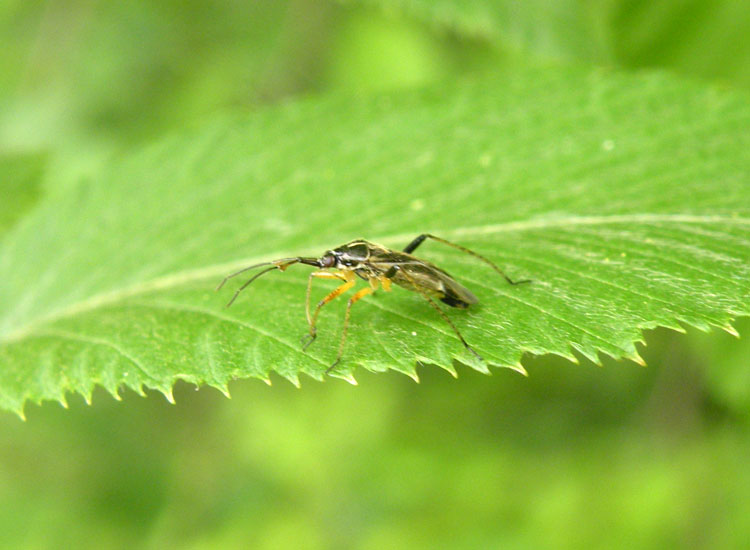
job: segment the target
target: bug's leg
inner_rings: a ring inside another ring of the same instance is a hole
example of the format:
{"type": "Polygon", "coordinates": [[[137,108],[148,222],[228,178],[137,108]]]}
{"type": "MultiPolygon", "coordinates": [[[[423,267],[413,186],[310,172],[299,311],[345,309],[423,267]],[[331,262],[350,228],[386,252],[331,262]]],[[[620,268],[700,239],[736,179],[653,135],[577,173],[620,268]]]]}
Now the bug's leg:
{"type": "Polygon", "coordinates": [[[309,325],[312,325],[312,322],[310,312],[310,300],[313,278],[330,279],[334,279],[346,282],[349,280],[342,274],[337,272],[315,271],[309,274],[306,296],[306,317],[309,325]]]}
{"type": "Polygon", "coordinates": [[[479,359],[484,361],[483,357],[469,345],[453,322],[450,319],[447,315],[431,297],[425,293],[421,292],[420,293],[450,326],[456,334],[463,345],[469,351],[479,359]]]}
{"type": "Polygon", "coordinates": [[[469,254],[488,264],[506,280],[509,284],[514,285],[533,282],[529,279],[514,281],[509,277],[496,265],[488,259],[473,251],[465,247],[430,234],[421,234],[410,243],[404,250],[404,252],[409,253],[413,252],[421,243],[428,238],[442,243],[469,254]]]}
{"type": "MultiPolygon", "coordinates": [[[[315,340],[317,333],[316,324],[320,309],[326,304],[351,288],[356,283],[352,272],[333,273],[323,272],[313,272],[312,276],[324,278],[336,278],[346,281],[331,292],[319,302],[312,316],[309,316],[309,305],[308,310],[309,334],[306,341],[303,346],[303,351],[315,340]],[[317,275],[313,275],[316,273],[325,273],[333,277],[317,275]]],[[[308,289],[310,288],[311,278],[309,280],[308,289]]],[[[309,299],[309,289],[308,291],[308,301],[309,299]]]]}
{"type": "Polygon", "coordinates": [[[415,291],[428,301],[433,308],[438,312],[441,317],[453,330],[463,345],[468,350],[478,358],[483,361],[483,357],[470,346],[458,329],[448,316],[431,297],[418,286],[417,282],[412,279],[405,271],[401,270],[398,265],[392,267],[386,272],[385,276],[389,279],[393,278],[397,272],[401,272],[412,284],[415,291]]]}
{"type": "MultiPolygon", "coordinates": [[[[349,281],[342,273],[322,271],[315,271],[309,274],[306,296],[306,306],[305,304],[306,317],[309,327],[309,334],[302,338],[303,346],[303,350],[309,346],[316,337],[316,329],[310,313],[310,300],[313,278],[331,279],[335,279],[347,282],[349,281]]],[[[319,305],[318,307],[323,307],[319,305]]]]}
{"type": "Polygon", "coordinates": [[[336,359],[326,371],[326,374],[330,373],[339,363],[343,354],[348,328],[350,317],[350,312],[352,305],[365,296],[373,293],[374,289],[370,286],[361,289],[352,296],[348,301],[345,316],[340,343],[336,359]]]}
{"type": "MultiPolygon", "coordinates": [[[[381,284],[381,285],[384,291],[389,292],[391,291],[391,278],[389,278],[387,274],[375,280],[381,284]]],[[[373,288],[377,288],[377,284],[376,286],[373,288]]]]}
{"type": "Polygon", "coordinates": [[[426,234],[422,234],[417,237],[408,245],[403,249],[403,252],[410,254],[430,235],[426,234]]]}

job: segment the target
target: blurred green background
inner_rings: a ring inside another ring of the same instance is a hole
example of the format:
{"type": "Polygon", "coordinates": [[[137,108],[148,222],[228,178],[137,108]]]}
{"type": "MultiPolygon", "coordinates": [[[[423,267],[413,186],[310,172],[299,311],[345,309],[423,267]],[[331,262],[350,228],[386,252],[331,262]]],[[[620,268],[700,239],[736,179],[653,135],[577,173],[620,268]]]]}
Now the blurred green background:
{"type": "MultiPolygon", "coordinates": [[[[9,414],[0,415],[0,546],[9,548],[122,547],[360,548],[413,547],[486,548],[675,547],[740,548],[750,540],[750,345],[725,334],[649,332],[641,352],[650,367],[605,360],[603,369],[586,362],[576,366],[554,357],[525,357],[530,379],[502,369],[489,378],[463,368],[457,381],[437,368],[421,367],[421,385],[401,375],[358,373],[359,388],[333,380],[320,384],[305,380],[301,391],[278,377],[271,388],[256,381],[234,381],[231,401],[214,390],[177,385],[175,406],[156,393],[144,398],[125,392],[121,403],[99,390],[90,405],[71,395],[69,411],[56,404],[26,407],[26,423],[9,414]]],[[[326,93],[367,94],[462,77],[524,62],[595,64],[630,70],[657,68],[729,87],[750,88],[750,3],[691,0],[516,2],[390,0],[342,3],[322,0],[193,2],[171,0],[122,2],[5,0],[0,6],[0,179],[0,239],[40,197],[95,173],[112,155],[227,111],[250,111],[301,96],[326,93]]],[[[737,322],[739,333],[749,334],[750,320],[737,322]]]]}

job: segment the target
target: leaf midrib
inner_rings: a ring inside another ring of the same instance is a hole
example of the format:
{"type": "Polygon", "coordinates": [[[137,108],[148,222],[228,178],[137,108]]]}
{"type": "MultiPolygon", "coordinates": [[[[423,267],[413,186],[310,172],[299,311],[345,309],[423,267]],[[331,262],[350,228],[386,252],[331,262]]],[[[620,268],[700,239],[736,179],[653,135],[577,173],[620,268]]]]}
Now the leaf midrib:
{"type": "MultiPolygon", "coordinates": [[[[40,326],[103,306],[114,303],[122,299],[154,291],[175,288],[187,283],[220,276],[255,262],[267,260],[272,254],[266,254],[262,257],[252,257],[228,263],[210,265],[197,269],[187,270],[170,274],[120,289],[95,295],[90,298],[51,312],[17,329],[0,336],[0,343],[8,344],[22,340],[37,331],[40,326]]],[[[605,216],[560,216],[453,229],[438,231],[442,235],[448,235],[452,237],[489,235],[499,233],[520,232],[539,229],[562,227],[649,223],[711,224],[716,223],[732,225],[750,225],[750,219],[738,216],[670,214],[650,214],[625,214],[605,216]]],[[[381,242],[404,242],[417,236],[413,232],[372,239],[381,242]]],[[[285,257],[285,251],[280,251],[276,257],[285,257]]],[[[327,245],[322,245],[315,250],[322,250],[327,245]]]]}

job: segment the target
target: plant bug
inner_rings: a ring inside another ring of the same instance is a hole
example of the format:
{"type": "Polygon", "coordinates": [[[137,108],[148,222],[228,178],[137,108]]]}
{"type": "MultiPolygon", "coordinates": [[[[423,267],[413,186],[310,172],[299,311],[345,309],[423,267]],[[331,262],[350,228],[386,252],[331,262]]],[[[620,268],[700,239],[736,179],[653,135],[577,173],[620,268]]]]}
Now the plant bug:
{"type": "Polygon", "coordinates": [[[309,275],[306,296],[306,315],[309,327],[309,334],[303,338],[303,351],[315,340],[317,335],[316,323],[322,307],[353,287],[357,276],[369,282],[369,286],[358,291],[348,300],[338,352],[335,360],[325,372],[330,373],[340,362],[344,350],[352,305],[380,287],[390,292],[392,283],[420,294],[439,314],[455,333],[465,348],[481,360],[484,360],[468,343],[455,325],[435,300],[435,298],[452,307],[465,308],[478,302],[477,298],[445,271],[426,261],[413,256],[412,252],[427,239],[435,240],[471,255],[488,264],[510,284],[515,285],[532,282],[528,279],[514,281],[492,262],[479,254],[462,246],[430,234],[420,234],[402,251],[393,250],[361,239],[355,240],[328,251],[319,258],[307,257],[286,258],[251,265],[227,276],[217,287],[217,292],[231,278],[256,268],[269,266],[254,275],[236,291],[226,306],[231,306],[241,292],[263,274],[276,269],[284,271],[293,264],[300,263],[320,268],[309,275]],[[342,284],[319,301],[312,315],[310,311],[310,298],[313,278],[340,280],[342,284]]]}

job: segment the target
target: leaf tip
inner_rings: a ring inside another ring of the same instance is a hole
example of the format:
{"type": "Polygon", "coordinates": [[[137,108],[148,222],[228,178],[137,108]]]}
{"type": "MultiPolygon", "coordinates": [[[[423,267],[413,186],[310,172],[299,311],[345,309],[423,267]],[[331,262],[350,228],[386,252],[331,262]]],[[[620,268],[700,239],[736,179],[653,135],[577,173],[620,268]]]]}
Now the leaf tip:
{"type": "Polygon", "coordinates": [[[517,364],[510,365],[507,367],[516,372],[517,372],[525,377],[529,376],[527,371],[526,370],[520,362],[515,363],[517,364]]]}
{"type": "Polygon", "coordinates": [[[411,371],[407,371],[403,373],[411,378],[414,382],[418,384],[420,383],[420,379],[418,374],[415,369],[411,371]]]}
{"type": "MultiPolygon", "coordinates": [[[[228,388],[229,387],[225,384],[217,383],[211,383],[210,386],[214,388],[224,395],[227,399],[231,399],[231,395],[228,388]]],[[[196,392],[198,388],[196,386],[196,392]]]]}
{"type": "Polygon", "coordinates": [[[626,358],[645,368],[647,365],[645,361],[636,350],[626,356],[626,358]]]}
{"type": "Polygon", "coordinates": [[[298,389],[302,388],[301,387],[301,384],[299,378],[296,374],[289,374],[287,375],[283,375],[284,377],[298,389]]]}
{"type": "Polygon", "coordinates": [[[451,364],[438,364],[438,366],[449,373],[454,379],[458,379],[458,373],[455,367],[451,364]]]}
{"type": "Polygon", "coordinates": [[[492,371],[491,371],[486,363],[482,360],[478,360],[470,365],[473,369],[483,374],[490,376],[492,375],[492,371]]]}
{"type": "Polygon", "coordinates": [[[587,356],[587,357],[595,366],[603,368],[604,365],[599,353],[596,351],[587,356]]]}
{"type": "Polygon", "coordinates": [[[346,373],[348,374],[340,376],[338,377],[345,381],[354,386],[358,386],[358,382],[357,381],[351,373],[346,373]]]}
{"type": "Polygon", "coordinates": [[[475,370],[483,374],[488,375],[492,374],[489,368],[487,361],[475,355],[471,355],[467,353],[467,354],[460,356],[455,356],[454,354],[454,359],[461,364],[466,365],[475,370]]]}
{"type": "Polygon", "coordinates": [[[165,396],[165,397],[170,404],[176,404],[171,387],[163,389],[158,390],[165,396]]]}
{"type": "Polygon", "coordinates": [[[687,334],[687,330],[685,327],[678,323],[672,323],[674,324],[665,325],[667,329],[668,328],[682,334],[687,334]]]}
{"type": "Polygon", "coordinates": [[[740,335],[738,331],[729,323],[727,323],[727,324],[721,327],[724,331],[733,336],[736,338],[740,338],[740,335]]]}

